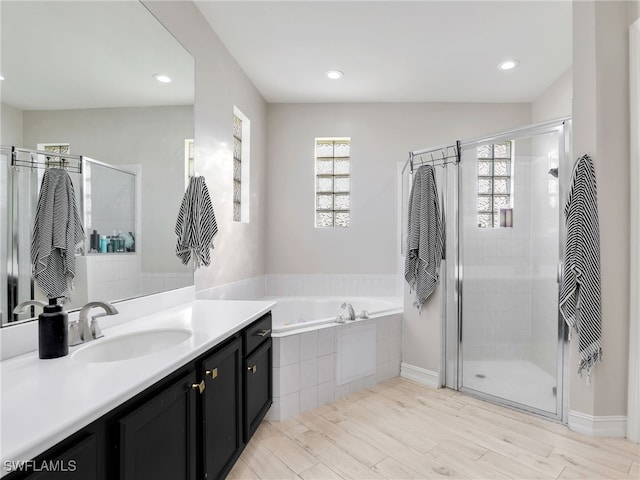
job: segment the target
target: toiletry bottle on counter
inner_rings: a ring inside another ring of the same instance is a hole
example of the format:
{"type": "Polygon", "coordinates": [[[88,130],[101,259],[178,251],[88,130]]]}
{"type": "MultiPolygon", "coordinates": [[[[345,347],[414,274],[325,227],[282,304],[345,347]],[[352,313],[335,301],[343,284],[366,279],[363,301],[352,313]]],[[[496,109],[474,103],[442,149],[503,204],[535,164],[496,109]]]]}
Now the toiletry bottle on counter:
{"type": "Polygon", "coordinates": [[[95,229],[93,232],[90,236],[90,252],[95,253],[99,252],[100,250],[100,236],[95,229]]]}
{"type": "Polygon", "coordinates": [[[100,238],[100,252],[102,253],[106,253],[107,251],[107,239],[105,236],[101,235],[100,238]]]}
{"type": "Polygon", "coordinates": [[[68,353],[68,315],[63,311],[62,306],[57,304],[57,298],[49,298],[49,305],[44,306],[43,312],[38,316],[38,330],[39,358],[44,359],[51,359],[66,356],[68,353]]]}

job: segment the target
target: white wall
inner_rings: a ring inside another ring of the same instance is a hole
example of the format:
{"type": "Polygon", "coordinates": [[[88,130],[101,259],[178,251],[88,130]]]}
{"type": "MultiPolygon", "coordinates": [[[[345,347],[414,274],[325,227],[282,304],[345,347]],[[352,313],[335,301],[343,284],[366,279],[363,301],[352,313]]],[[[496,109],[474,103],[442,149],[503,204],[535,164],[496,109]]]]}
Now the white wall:
{"type": "Polygon", "coordinates": [[[597,180],[601,246],[602,332],[603,362],[596,365],[591,377],[591,385],[585,385],[585,381],[576,375],[577,345],[573,340],[570,370],[570,409],[591,417],[614,417],[626,415],[628,358],[629,282],[630,244],[629,211],[629,143],[628,26],[630,22],[628,6],[629,2],[603,2],[586,1],[573,3],[573,44],[582,48],[574,49],[573,155],[577,157],[588,152],[594,160],[597,180]]]}
{"type": "Polygon", "coordinates": [[[215,239],[211,267],[198,269],[195,276],[196,290],[204,290],[221,285],[265,274],[265,181],[266,103],[192,2],[172,1],[143,1],[152,12],[195,58],[196,69],[195,76],[195,160],[197,173],[205,177],[212,199],[219,231],[215,239]],[[251,223],[232,222],[232,166],[232,132],[234,104],[251,120],[250,217],[251,223]]]}
{"type": "Polygon", "coordinates": [[[573,88],[573,68],[569,68],[540,94],[532,101],[532,123],[536,123],[563,117],[571,116],[572,110],[573,88]]]}
{"type": "Polygon", "coordinates": [[[19,147],[23,146],[23,111],[4,103],[0,103],[0,145],[7,146],[14,146],[19,147]]]}

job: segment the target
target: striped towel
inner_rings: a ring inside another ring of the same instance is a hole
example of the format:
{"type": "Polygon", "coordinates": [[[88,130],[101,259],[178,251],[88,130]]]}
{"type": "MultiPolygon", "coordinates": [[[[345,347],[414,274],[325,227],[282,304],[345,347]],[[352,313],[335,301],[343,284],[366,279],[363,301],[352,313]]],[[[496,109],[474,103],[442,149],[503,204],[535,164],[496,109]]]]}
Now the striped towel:
{"type": "Polygon", "coordinates": [[[592,161],[587,154],[577,160],[573,170],[571,184],[564,211],[566,219],[566,245],[564,257],[564,272],[562,280],[559,306],[561,314],[569,327],[575,329],[579,338],[579,363],[578,374],[585,368],[589,376],[592,365],[601,360],[601,306],[599,230],[595,171],[592,161]]]}
{"type": "Polygon", "coordinates": [[[439,280],[440,263],[444,252],[444,241],[445,237],[444,224],[440,215],[440,207],[433,167],[429,165],[424,165],[415,172],[408,208],[408,228],[407,249],[405,261],[405,278],[412,290],[416,291],[416,299],[414,304],[420,311],[425,301],[435,289],[439,280]]]}
{"type": "Polygon", "coordinates": [[[31,250],[31,257],[36,281],[48,298],[67,297],[69,289],[73,288],[72,282],[75,275],[75,250],[85,237],[84,229],[77,209],[74,189],[71,179],[66,171],[56,168],[45,169],[40,190],[32,235],[31,250]]]}
{"type": "Polygon", "coordinates": [[[188,265],[193,253],[196,268],[202,265],[210,266],[210,251],[213,247],[213,239],[218,230],[212,204],[204,177],[190,177],[189,184],[182,201],[176,224],[175,231],[177,236],[176,253],[184,265],[188,265]]]}

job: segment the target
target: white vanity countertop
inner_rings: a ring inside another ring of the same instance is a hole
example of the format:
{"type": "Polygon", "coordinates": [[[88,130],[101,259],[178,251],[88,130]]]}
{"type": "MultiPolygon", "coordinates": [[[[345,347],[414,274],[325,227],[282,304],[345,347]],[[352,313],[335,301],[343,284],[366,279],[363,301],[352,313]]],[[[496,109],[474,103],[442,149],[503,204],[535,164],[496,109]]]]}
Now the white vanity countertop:
{"type": "Polygon", "coordinates": [[[1,385],[0,398],[0,477],[5,475],[5,461],[30,460],[139,393],[248,325],[272,308],[275,302],[265,301],[223,301],[197,300],[181,306],[104,329],[104,338],[85,344],[90,345],[114,336],[142,330],[179,328],[191,330],[193,334],[187,341],[153,354],[121,361],[98,363],[82,363],[72,358],[72,353],[86,345],[71,347],[69,355],[56,359],[40,360],[36,351],[0,362],[1,385]]]}

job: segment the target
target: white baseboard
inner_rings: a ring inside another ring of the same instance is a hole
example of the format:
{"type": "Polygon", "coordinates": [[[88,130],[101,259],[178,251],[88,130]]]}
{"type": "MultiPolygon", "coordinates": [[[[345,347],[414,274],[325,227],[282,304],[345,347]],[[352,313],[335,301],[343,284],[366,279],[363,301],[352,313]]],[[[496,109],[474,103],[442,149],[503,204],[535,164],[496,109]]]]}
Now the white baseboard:
{"type": "Polygon", "coordinates": [[[571,430],[583,434],[598,437],[614,437],[625,438],[627,433],[627,416],[594,416],[574,411],[569,411],[568,425],[571,430]]]}
{"type": "Polygon", "coordinates": [[[439,374],[435,372],[402,362],[401,367],[400,376],[434,388],[440,388],[439,374]]]}

